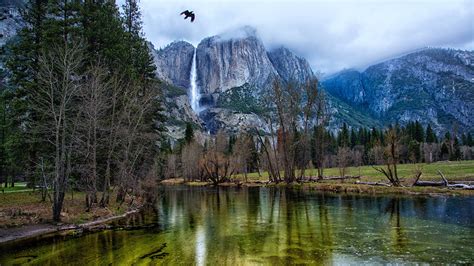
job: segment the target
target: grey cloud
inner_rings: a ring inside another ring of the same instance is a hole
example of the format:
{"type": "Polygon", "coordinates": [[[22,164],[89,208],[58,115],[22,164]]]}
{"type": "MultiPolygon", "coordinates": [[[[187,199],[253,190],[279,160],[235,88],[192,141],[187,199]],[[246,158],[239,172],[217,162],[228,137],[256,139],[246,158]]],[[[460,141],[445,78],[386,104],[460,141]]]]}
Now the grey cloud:
{"type": "Polygon", "coordinates": [[[307,59],[315,71],[330,73],[346,68],[352,67],[361,69],[372,63],[423,47],[450,47],[470,50],[474,49],[474,0],[444,0],[386,1],[362,0],[358,1],[340,0],[333,1],[285,0],[238,1],[196,0],[191,1],[177,0],[141,0],[145,35],[157,47],[163,47],[175,40],[186,40],[196,45],[205,37],[219,34],[244,25],[250,25],[256,28],[260,37],[269,49],[283,45],[307,59]],[[179,16],[180,12],[187,9],[192,10],[196,13],[196,20],[193,24],[179,16]]]}

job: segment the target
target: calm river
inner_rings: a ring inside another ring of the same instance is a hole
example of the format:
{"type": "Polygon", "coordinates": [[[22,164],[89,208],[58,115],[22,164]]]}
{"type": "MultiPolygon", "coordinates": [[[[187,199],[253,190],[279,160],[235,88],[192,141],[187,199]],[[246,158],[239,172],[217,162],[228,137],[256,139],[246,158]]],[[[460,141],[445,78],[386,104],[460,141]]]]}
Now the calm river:
{"type": "Polygon", "coordinates": [[[268,188],[215,188],[168,187],[160,189],[160,195],[156,207],[116,225],[117,229],[79,236],[59,237],[11,247],[0,247],[0,265],[31,263],[37,265],[145,265],[154,264],[205,265],[292,264],[296,263],[319,264],[374,263],[474,263],[474,197],[424,197],[339,195],[290,189],[268,188]]]}

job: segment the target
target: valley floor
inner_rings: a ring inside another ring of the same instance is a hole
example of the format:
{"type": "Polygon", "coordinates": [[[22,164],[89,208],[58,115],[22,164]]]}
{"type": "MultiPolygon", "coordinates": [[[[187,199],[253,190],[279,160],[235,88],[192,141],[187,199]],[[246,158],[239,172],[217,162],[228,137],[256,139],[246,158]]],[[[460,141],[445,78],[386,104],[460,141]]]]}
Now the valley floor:
{"type": "MultiPolygon", "coordinates": [[[[415,180],[415,169],[422,169],[423,173],[419,181],[443,181],[438,172],[438,170],[442,172],[450,183],[455,183],[474,184],[474,161],[443,162],[439,162],[428,164],[423,163],[417,164],[403,164],[398,166],[402,187],[396,187],[388,186],[388,180],[371,166],[351,167],[346,169],[346,176],[350,176],[353,178],[341,179],[336,179],[339,175],[339,168],[329,168],[324,170],[324,174],[325,178],[316,181],[317,169],[310,169],[305,172],[307,179],[306,181],[292,184],[281,183],[277,184],[268,182],[268,173],[251,173],[247,175],[247,179],[242,175],[233,176],[232,182],[221,183],[220,186],[288,186],[335,192],[382,194],[402,194],[425,195],[441,194],[474,196],[474,190],[457,189],[442,187],[413,187],[412,185],[415,180]],[[377,185],[362,184],[364,183],[377,183],[377,185]]],[[[195,186],[204,185],[212,185],[208,182],[186,181],[182,178],[175,178],[162,181],[163,185],[172,185],[183,184],[195,186]]]]}
{"type": "MultiPolygon", "coordinates": [[[[338,176],[339,170],[335,168],[324,169],[326,178],[322,180],[315,180],[316,170],[312,169],[306,171],[307,181],[289,184],[283,183],[268,183],[268,173],[252,173],[247,176],[247,182],[242,174],[234,176],[231,182],[219,184],[221,186],[274,186],[291,187],[297,189],[316,190],[340,193],[385,194],[428,195],[432,196],[443,195],[474,196],[474,190],[456,189],[441,187],[412,187],[415,169],[422,167],[423,174],[420,180],[442,181],[437,171],[441,170],[450,183],[459,182],[470,184],[474,184],[474,161],[461,161],[459,162],[441,162],[430,164],[411,164],[399,165],[399,175],[401,176],[403,187],[386,186],[387,181],[379,173],[369,166],[349,168],[347,172],[353,178],[341,179],[330,179],[338,176]],[[360,184],[364,182],[374,182],[380,185],[374,185],[360,184]]],[[[137,210],[140,206],[139,200],[135,200],[133,206],[129,205],[131,198],[121,205],[115,203],[115,195],[112,195],[109,208],[94,207],[89,213],[85,211],[84,193],[67,194],[62,215],[62,224],[58,225],[52,224],[51,219],[52,215],[51,204],[48,200],[41,202],[40,192],[28,190],[20,185],[16,189],[0,191],[0,244],[8,241],[42,235],[63,230],[82,228],[81,226],[98,223],[123,216],[128,212],[137,210]]],[[[186,182],[181,178],[163,180],[162,185],[178,185],[183,184],[193,186],[207,186],[212,184],[205,182],[186,182]]]]}

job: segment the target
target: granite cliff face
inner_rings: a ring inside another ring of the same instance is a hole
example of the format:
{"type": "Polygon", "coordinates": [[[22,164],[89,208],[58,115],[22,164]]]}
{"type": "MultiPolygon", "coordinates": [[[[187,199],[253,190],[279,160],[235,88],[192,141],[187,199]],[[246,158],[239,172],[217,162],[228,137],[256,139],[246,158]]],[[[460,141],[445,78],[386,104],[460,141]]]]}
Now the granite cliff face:
{"type": "Polygon", "coordinates": [[[332,94],[354,107],[364,109],[385,124],[398,122],[402,124],[411,120],[418,120],[424,123],[431,123],[438,132],[448,130],[455,122],[464,131],[472,131],[474,126],[474,52],[468,51],[441,49],[426,49],[368,67],[364,72],[346,71],[329,78],[323,82],[325,89],[332,94]]]}
{"type": "Polygon", "coordinates": [[[190,73],[192,61],[195,49],[191,44],[184,41],[178,41],[170,44],[164,48],[159,50],[154,53],[154,61],[157,68],[157,76],[162,80],[179,87],[188,88],[190,84],[190,73]]]}
{"type": "MultiPolygon", "coordinates": [[[[344,122],[355,127],[383,126],[395,122],[404,123],[415,119],[430,124],[439,132],[449,129],[455,121],[462,131],[473,129],[474,79],[473,52],[439,49],[427,49],[374,65],[361,72],[354,70],[347,70],[328,78],[321,83],[326,92],[329,106],[333,114],[330,127],[335,129],[344,122]]],[[[212,133],[222,128],[226,130],[235,132],[251,127],[265,128],[261,115],[262,110],[259,99],[274,77],[286,82],[291,80],[302,82],[315,76],[307,61],[283,47],[268,52],[253,28],[245,27],[235,31],[207,38],[201,41],[196,49],[197,81],[201,94],[201,102],[207,108],[198,115],[193,114],[185,100],[189,87],[190,71],[194,49],[191,44],[184,42],[176,42],[155,53],[158,77],[170,84],[182,90],[179,96],[166,98],[173,111],[173,122],[184,121],[191,122],[212,133]]]]}
{"type": "Polygon", "coordinates": [[[177,117],[174,121],[179,124],[177,120],[191,122],[200,126],[203,130],[215,133],[221,128],[234,132],[256,127],[265,130],[266,126],[259,116],[260,109],[258,100],[262,95],[264,89],[268,88],[273,78],[279,78],[284,81],[289,81],[291,76],[297,81],[302,82],[314,76],[308,63],[305,59],[298,57],[286,48],[281,48],[268,52],[253,28],[245,27],[239,29],[219,35],[203,39],[196,49],[197,82],[201,95],[200,103],[207,108],[199,116],[191,115],[189,106],[182,101],[190,86],[190,73],[194,49],[192,45],[182,41],[173,43],[163,49],[154,52],[155,60],[157,67],[157,76],[171,86],[175,92],[180,89],[180,93],[167,93],[175,97],[166,97],[168,106],[177,117]],[[178,115],[175,111],[179,106],[183,111],[178,115]]]}
{"type": "Polygon", "coordinates": [[[15,36],[18,29],[20,29],[24,24],[21,17],[19,12],[19,8],[24,4],[22,0],[2,0],[0,4],[0,47],[6,44],[8,40],[15,36]]]}
{"type": "Polygon", "coordinates": [[[267,55],[265,47],[252,28],[245,27],[238,30],[224,34],[207,38],[201,41],[197,48],[197,65],[198,83],[203,94],[216,94],[224,92],[232,88],[240,86],[247,83],[259,88],[263,87],[271,77],[277,73],[267,55]]]}

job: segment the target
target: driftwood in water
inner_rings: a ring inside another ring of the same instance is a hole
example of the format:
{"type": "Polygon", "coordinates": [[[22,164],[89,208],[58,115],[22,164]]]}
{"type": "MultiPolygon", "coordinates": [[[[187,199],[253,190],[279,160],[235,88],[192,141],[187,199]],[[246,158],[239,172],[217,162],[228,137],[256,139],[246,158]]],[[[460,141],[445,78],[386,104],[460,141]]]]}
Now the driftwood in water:
{"type": "Polygon", "coordinates": [[[390,187],[391,185],[386,183],[374,182],[367,182],[357,181],[356,184],[368,185],[381,186],[385,186],[390,187]]]}

